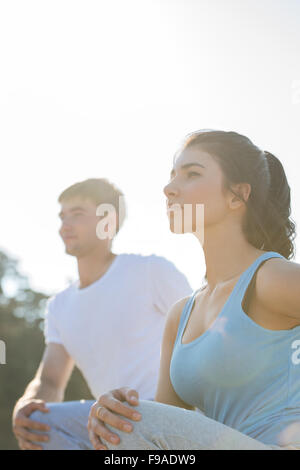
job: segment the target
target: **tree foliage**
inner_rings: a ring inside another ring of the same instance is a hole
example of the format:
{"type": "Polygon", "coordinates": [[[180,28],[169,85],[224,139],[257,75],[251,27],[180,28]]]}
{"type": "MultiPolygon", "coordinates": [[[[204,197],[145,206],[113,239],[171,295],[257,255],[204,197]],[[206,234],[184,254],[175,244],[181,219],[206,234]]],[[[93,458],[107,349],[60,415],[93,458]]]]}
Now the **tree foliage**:
{"type": "MultiPolygon", "coordinates": [[[[0,362],[0,449],[18,449],[17,442],[13,435],[11,421],[13,408],[16,402],[22,395],[28,383],[34,376],[42,356],[44,348],[44,338],[43,334],[44,314],[47,297],[44,293],[34,291],[30,288],[28,279],[19,272],[17,260],[0,251],[0,339],[5,343],[5,364],[0,362]]],[[[75,369],[68,385],[65,395],[65,400],[93,399],[85,382],[78,369],[75,369]]]]}

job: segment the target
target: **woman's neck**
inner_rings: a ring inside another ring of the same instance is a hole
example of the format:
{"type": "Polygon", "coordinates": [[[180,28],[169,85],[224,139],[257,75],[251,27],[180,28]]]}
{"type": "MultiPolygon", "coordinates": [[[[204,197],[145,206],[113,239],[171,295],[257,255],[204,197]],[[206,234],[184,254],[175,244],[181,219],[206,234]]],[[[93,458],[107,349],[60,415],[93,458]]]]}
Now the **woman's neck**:
{"type": "Polygon", "coordinates": [[[254,247],[247,241],[241,230],[240,225],[234,225],[226,226],[226,224],[214,225],[205,228],[203,247],[206,269],[206,279],[209,290],[213,290],[217,286],[234,279],[247,269],[259,256],[265,252],[254,247]]]}

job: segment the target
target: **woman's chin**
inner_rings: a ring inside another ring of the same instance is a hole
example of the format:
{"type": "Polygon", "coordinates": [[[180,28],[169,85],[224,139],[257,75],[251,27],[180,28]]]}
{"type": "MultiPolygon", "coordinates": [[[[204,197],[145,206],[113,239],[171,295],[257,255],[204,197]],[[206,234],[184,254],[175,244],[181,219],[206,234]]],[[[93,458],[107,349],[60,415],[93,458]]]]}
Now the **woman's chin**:
{"type": "Polygon", "coordinates": [[[172,233],[177,234],[182,234],[189,233],[189,231],[185,229],[184,230],[180,227],[176,227],[172,224],[170,224],[169,228],[172,233]]]}

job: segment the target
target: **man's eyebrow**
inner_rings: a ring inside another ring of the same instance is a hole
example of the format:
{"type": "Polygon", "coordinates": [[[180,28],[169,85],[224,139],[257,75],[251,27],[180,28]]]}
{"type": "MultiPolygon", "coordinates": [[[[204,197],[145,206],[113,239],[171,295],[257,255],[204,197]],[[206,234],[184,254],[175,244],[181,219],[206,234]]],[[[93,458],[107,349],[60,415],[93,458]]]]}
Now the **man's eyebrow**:
{"type": "MultiPolygon", "coordinates": [[[[71,207],[70,212],[74,212],[80,210],[85,212],[87,210],[84,207],[80,206],[76,206],[72,208],[71,207]]],[[[59,216],[60,218],[63,214],[63,211],[62,211],[58,214],[59,216]]]]}
{"type": "Polygon", "coordinates": [[[72,208],[71,207],[70,212],[74,212],[78,210],[86,211],[86,208],[85,208],[81,206],[76,206],[72,208]]]}
{"type": "MultiPolygon", "coordinates": [[[[181,166],[180,168],[182,169],[186,169],[192,166],[198,166],[204,168],[205,168],[205,166],[197,162],[191,162],[193,163],[188,163],[181,166]]],[[[175,171],[173,168],[170,174],[172,177],[175,172],[175,171]]]]}

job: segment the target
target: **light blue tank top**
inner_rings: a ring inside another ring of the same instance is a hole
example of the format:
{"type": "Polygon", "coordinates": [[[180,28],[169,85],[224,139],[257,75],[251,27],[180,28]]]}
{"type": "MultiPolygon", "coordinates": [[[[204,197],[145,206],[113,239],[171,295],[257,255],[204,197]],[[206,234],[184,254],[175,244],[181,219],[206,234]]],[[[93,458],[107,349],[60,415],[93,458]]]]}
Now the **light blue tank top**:
{"type": "Polygon", "coordinates": [[[270,251],[261,255],[242,273],[219,315],[209,329],[189,344],[182,344],[182,336],[189,318],[196,294],[199,290],[195,291],[186,304],[181,315],[170,365],[170,378],[175,391],[183,401],[202,410],[207,416],[242,432],[267,444],[284,445],[293,444],[300,447],[300,326],[287,330],[274,331],[263,328],[251,319],[242,308],[244,297],[251,280],[261,264],[267,259],[275,257],[285,258],[277,252],[270,251]]]}

